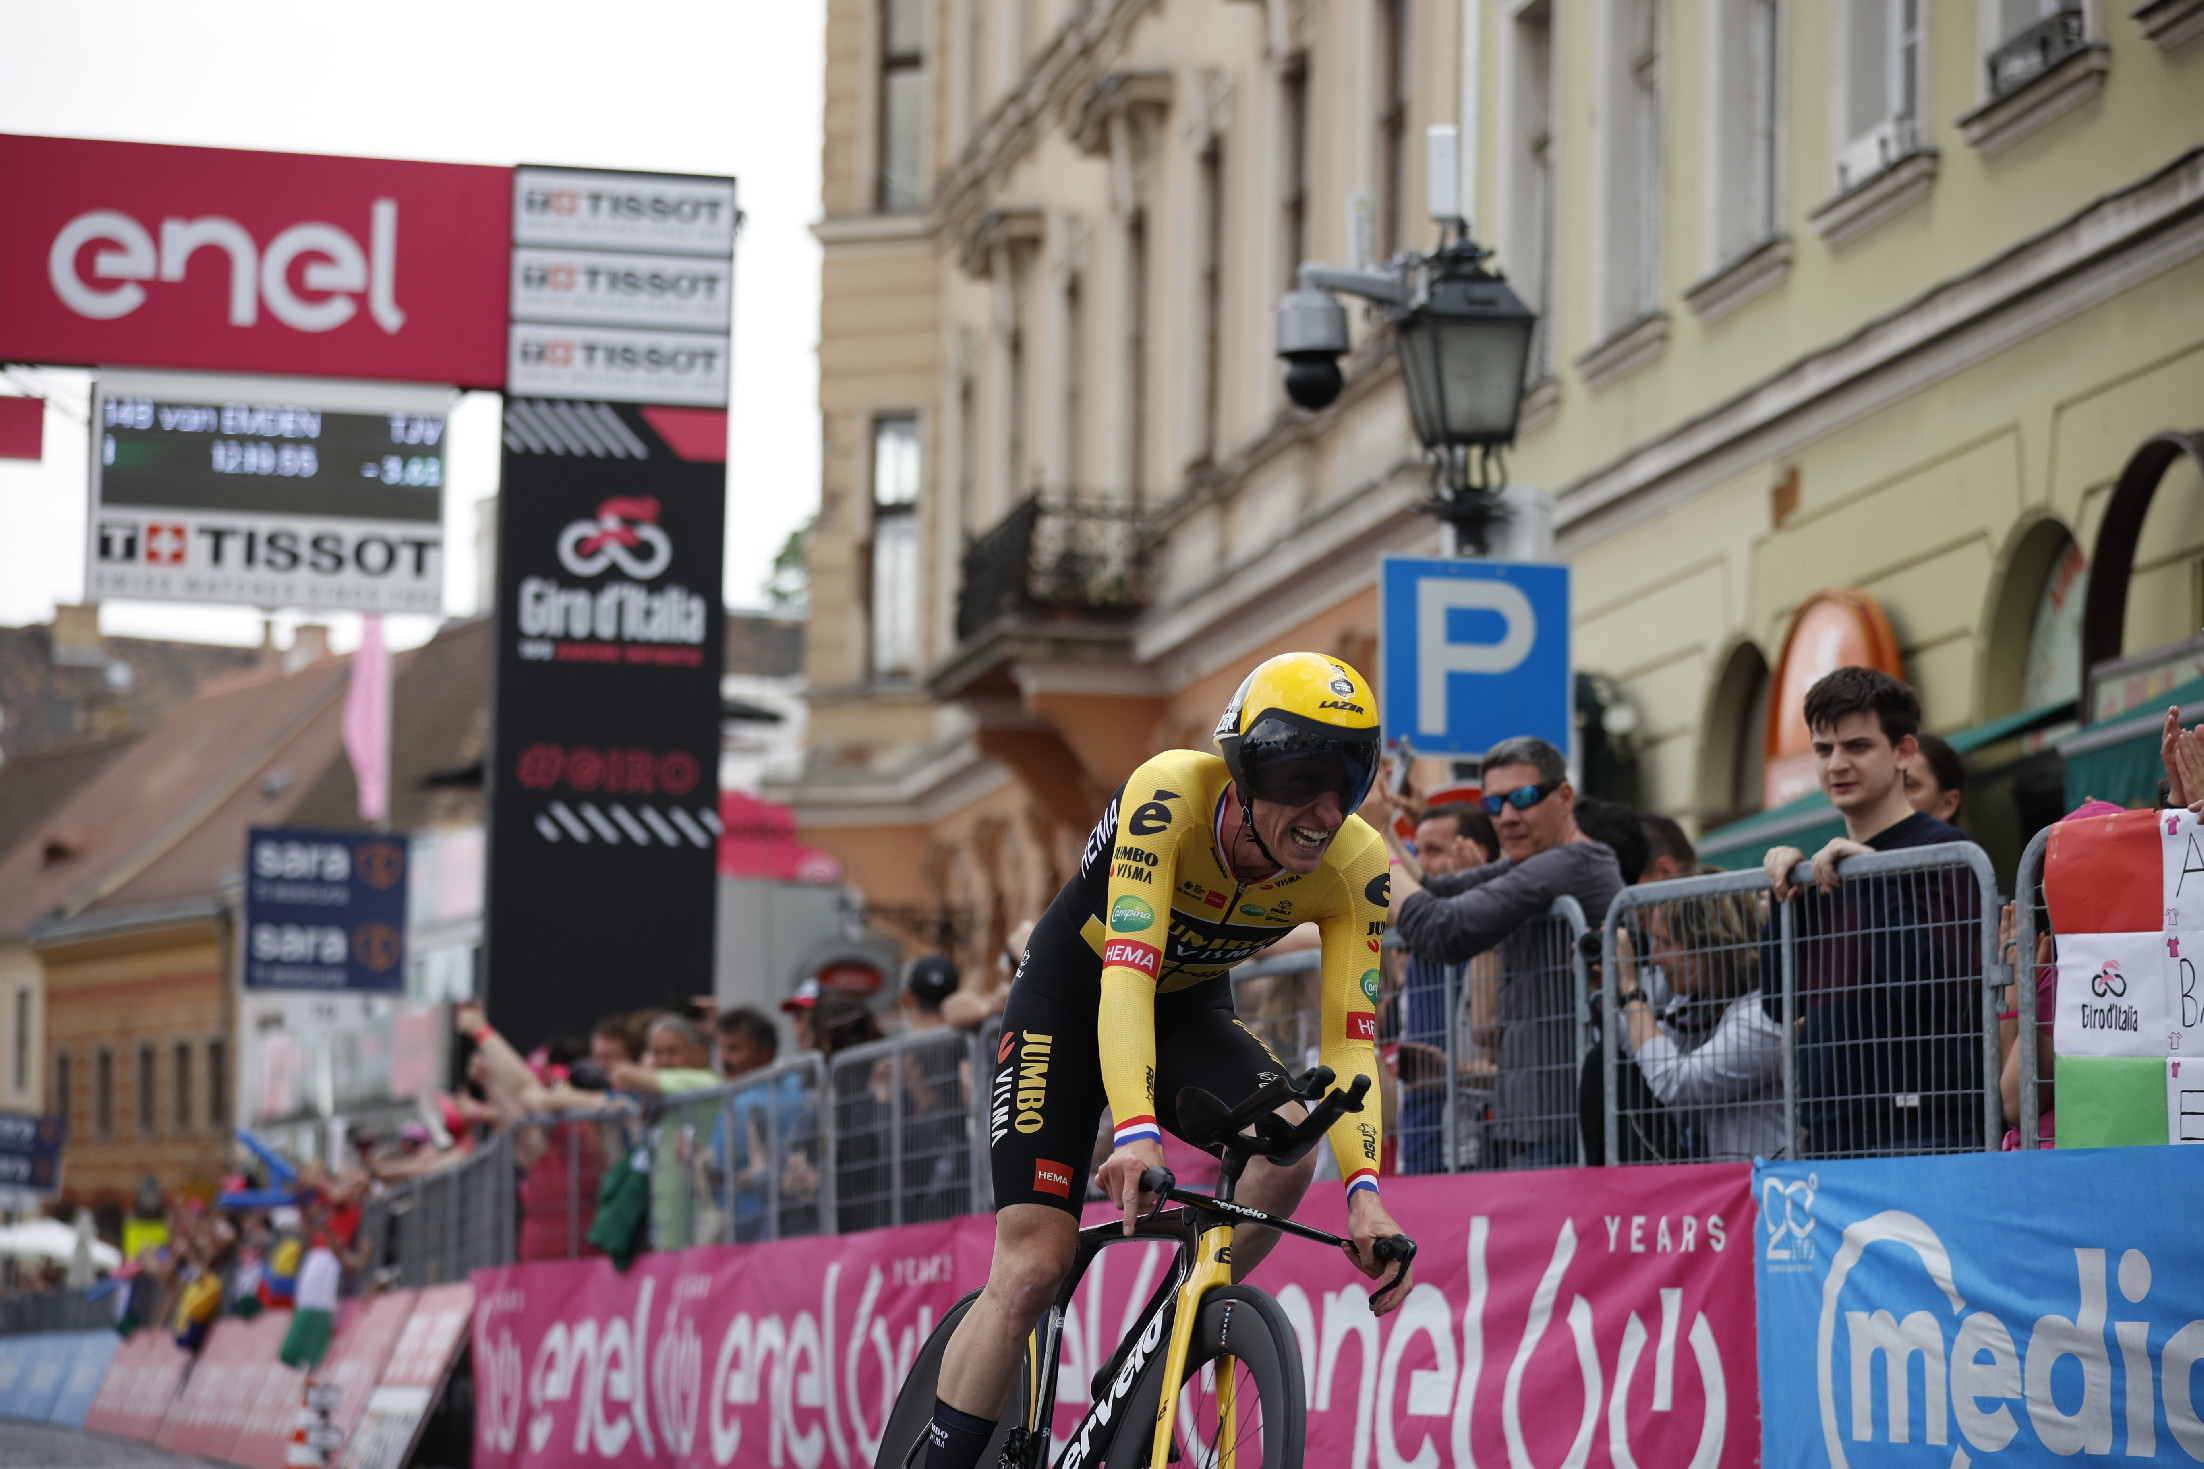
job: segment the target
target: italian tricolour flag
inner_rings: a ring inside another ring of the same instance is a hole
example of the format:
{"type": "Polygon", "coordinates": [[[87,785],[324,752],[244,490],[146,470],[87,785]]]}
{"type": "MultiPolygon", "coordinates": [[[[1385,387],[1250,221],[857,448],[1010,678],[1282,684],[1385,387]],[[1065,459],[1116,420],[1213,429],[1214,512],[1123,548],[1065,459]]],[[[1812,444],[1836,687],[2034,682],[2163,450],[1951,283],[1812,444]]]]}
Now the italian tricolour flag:
{"type": "Polygon", "coordinates": [[[2043,882],[2059,953],[2054,1035],[2057,1146],[2064,1148],[2204,1142],[2204,882],[2204,830],[2186,810],[2129,812],[2060,823],[2050,828],[2043,882]]]}

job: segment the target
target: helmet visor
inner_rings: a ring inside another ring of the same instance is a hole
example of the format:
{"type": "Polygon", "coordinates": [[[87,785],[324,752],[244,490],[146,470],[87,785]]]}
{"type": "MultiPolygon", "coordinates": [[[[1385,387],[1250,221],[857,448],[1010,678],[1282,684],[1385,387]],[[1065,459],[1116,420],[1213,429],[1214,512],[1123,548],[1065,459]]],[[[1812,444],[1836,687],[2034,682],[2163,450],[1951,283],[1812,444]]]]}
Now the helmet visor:
{"type": "Polygon", "coordinates": [[[1360,807],[1375,780],[1380,750],[1376,738],[1320,732],[1273,715],[1264,715],[1240,739],[1239,764],[1249,797],[1289,807],[1306,806],[1328,791],[1338,797],[1346,813],[1360,807]]]}

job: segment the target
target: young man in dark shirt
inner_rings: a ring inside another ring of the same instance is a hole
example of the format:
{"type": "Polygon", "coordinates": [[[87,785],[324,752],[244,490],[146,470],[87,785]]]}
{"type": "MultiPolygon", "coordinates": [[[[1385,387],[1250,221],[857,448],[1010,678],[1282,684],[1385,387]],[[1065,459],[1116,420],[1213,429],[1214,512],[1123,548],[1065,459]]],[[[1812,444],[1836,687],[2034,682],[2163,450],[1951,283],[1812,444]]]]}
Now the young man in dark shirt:
{"type": "MultiPolygon", "coordinates": [[[[1847,827],[1812,857],[1812,888],[1795,886],[1790,877],[1806,854],[1787,845],[1770,849],[1763,862],[1778,902],[1805,894],[1796,914],[1800,1116],[1803,1150],[1811,1156],[1926,1151],[1981,1146],[1979,984],[1981,901],[1971,874],[1957,867],[1842,881],[1835,869],[1844,858],[1969,840],[1962,831],[1911,807],[1904,773],[1922,758],[1918,747],[1919,703],[1911,687],[1879,671],[1848,666],[1823,677],[1803,701],[1821,788],[1847,827]]],[[[1771,1019],[1782,1019],[1780,961],[1764,964],[1764,1002],[1771,1019]]]]}

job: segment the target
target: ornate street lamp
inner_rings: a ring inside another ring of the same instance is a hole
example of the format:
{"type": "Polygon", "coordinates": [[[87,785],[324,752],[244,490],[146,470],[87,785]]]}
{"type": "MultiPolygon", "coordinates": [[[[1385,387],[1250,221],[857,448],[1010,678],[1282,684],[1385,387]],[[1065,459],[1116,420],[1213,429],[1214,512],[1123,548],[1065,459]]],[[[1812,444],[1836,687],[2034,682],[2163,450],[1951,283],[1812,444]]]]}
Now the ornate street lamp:
{"type": "Polygon", "coordinates": [[[1536,315],[1486,263],[1490,253],[1473,241],[1455,203],[1453,128],[1432,128],[1429,143],[1432,214],[1453,236],[1432,256],[1405,252],[1379,270],[1351,270],[1307,262],[1299,268],[1299,288],[1285,297],[1275,314],[1276,350],[1287,362],[1287,394],[1302,408],[1316,412],[1335,400],[1343,385],[1337,359],[1349,348],[1345,311],[1333,293],[1351,294],[1383,306],[1391,322],[1414,429],[1433,464],[1433,499],[1419,508],[1455,526],[1459,546],[1484,550],[1493,522],[1503,515],[1498,493],[1505,480],[1502,452],[1515,438],[1536,315]]]}

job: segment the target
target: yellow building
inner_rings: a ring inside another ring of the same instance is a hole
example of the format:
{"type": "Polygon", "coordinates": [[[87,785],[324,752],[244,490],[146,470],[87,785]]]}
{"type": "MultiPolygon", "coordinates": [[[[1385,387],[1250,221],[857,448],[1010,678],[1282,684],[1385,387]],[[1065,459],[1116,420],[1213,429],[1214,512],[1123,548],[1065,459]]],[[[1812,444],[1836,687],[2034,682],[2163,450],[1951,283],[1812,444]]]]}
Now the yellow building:
{"type": "MultiPolygon", "coordinates": [[[[1780,692],[1828,648],[1884,630],[1934,729],[1959,735],[1984,783],[1969,821],[2003,855],[2064,798],[2058,749],[2204,669],[2184,642],[2204,623],[2204,501],[2193,453],[2173,443],[2119,495],[2114,485],[2148,438],[2204,421],[2204,4],[1978,0],[829,0],[820,387],[827,439],[806,665],[813,711],[805,775],[777,793],[914,943],[947,937],[973,961],[1048,899],[1108,790],[1153,748],[1201,741],[1240,673],[1267,652],[1313,646],[1374,669],[1376,555],[1439,550],[1434,522],[1413,512],[1428,484],[1382,324],[1359,311],[1341,400],[1312,418],[1285,403],[1268,318],[1301,258],[1357,264],[1437,243],[1422,207],[1424,128],[1459,125],[1474,229],[1543,317],[1511,476],[1552,495],[1559,554],[1573,564],[1577,664],[1608,679],[1628,711],[1634,775],[1611,789],[1709,830],[1792,792],[1780,692]],[[2087,665],[2156,651],[2132,671],[2080,688],[2087,665]]],[[[1731,857],[1824,819],[1807,809],[1731,840],[1731,857]]]]}

